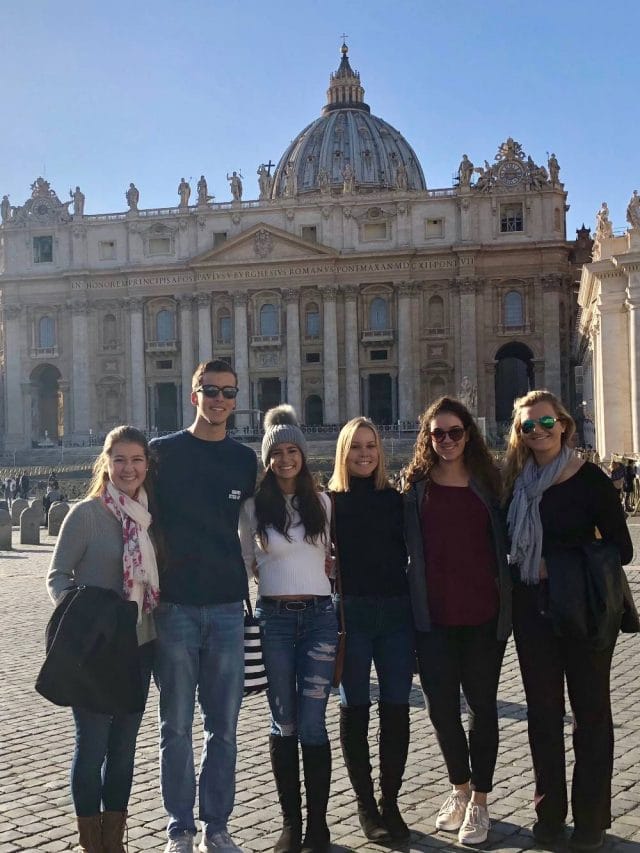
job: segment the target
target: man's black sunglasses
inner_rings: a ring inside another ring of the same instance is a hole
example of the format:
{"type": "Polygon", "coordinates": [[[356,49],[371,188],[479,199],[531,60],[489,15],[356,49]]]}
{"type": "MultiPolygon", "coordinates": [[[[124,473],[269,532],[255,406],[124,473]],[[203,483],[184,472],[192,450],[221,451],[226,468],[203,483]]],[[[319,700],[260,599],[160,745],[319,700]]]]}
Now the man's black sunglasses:
{"type": "Polygon", "coordinates": [[[220,387],[216,385],[204,385],[196,389],[196,393],[201,391],[205,397],[214,398],[220,394],[227,399],[235,399],[239,390],[237,386],[226,386],[220,387]]]}

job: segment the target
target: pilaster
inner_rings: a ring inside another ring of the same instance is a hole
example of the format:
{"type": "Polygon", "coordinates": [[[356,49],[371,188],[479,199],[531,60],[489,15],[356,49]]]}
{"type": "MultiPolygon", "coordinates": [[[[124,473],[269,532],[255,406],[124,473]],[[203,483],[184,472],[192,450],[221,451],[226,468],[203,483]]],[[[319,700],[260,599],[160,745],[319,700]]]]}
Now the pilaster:
{"type": "Polygon", "coordinates": [[[323,352],[324,374],[324,424],[338,424],[340,420],[339,411],[338,347],[336,302],[337,298],[337,287],[327,287],[322,290],[323,304],[323,352]]]}
{"type": "Polygon", "coordinates": [[[299,309],[299,290],[292,288],[283,291],[283,297],[286,308],[286,353],[287,375],[287,401],[295,410],[299,419],[303,420],[301,392],[300,332],[299,309]]]}
{"type": "Polygon", "coordinates": [[[343,288],[345,303],[345,333],[344,337],[345,345],[346,398],[347,418],[349,420],[361,414],[359,356],[357,312],[358,285],[348,285],[343,288]]]}

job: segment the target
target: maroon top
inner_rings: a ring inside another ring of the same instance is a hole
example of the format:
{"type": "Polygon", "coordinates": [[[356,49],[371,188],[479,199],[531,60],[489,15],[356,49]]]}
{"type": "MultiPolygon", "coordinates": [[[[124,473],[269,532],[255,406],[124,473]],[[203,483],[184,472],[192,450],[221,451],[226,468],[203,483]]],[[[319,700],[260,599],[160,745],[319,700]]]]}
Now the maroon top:
{"type": "Polygon", "coordinates": [[[446,626],[480,625],[497,616],[499,605],[499,599],[490,516],[482,501],[470,487],[444,486],[431,482],[426,490],[421,512],[422,533],[426,572],[428,605],[432,624],[446,626]]]}

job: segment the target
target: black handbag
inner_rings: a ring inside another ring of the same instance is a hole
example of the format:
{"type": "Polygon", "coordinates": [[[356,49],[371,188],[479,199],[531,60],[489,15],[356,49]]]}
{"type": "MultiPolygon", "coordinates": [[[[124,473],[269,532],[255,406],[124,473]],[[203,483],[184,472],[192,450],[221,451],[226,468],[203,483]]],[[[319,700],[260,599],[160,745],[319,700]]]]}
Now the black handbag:
{"type": "Polygon", "coordinates": [[[261,630],[259,620],[254,616],[249,598],[247,597],[245,604],[246,611],[244,617],[244,695],[248,696],[262,692],[268,688],[268,681],[263,658],[261,630]]]}
{"type": "Polygon", "coordinates": [[[621,629],[627,632],[637,632],[640,628],[638,616],[621,562],[619,550],[615,544],[600,539],[578,546],[552,549],[545,557],[548,575],[549,602],[548,610],[556,635],[586,642],[593,650],[602,650],[610,646],[621,629]]]}

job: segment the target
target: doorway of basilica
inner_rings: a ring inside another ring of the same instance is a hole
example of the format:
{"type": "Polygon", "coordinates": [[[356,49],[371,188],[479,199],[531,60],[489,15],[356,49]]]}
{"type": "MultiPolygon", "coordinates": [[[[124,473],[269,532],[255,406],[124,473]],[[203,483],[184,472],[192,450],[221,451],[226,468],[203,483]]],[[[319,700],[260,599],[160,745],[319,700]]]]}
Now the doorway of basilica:
{"type": "Polygon", "coordinates": [[[265,412],[274,407],[279,405],[281,401],[281,383],[279,378],[263,378],[258,380],[258,398],[257,403],[261,413],[261,420],[265,412]]]}
{"type": "Polygon", "coordinates": [[[511,342],[500,348],[496,354],[495,391],[495,416],[497,424],[508,424],[511,419],[514,400],[534,388],[534,376],[533,353],[525,344],[517,342],[511,342]]]}
{"type": "Polygon", "coordinates": [[[393,423],[394,417],[393,394],[393,383],[391,375],[386,373],[375,373],[369,375],[367,379],[367,388],[368,416],[375,424],[382,425],[388,425],[393,423]]]}
{"type": "Polygon", "coordinates": [[[178,429],[178,397],[176,383],[157,383],[155,386],[155,403],[154,418],[153,422],[159,432],[172,432],[178,429]]]}
{"type": "Polygon", "coordinates": [[[51,441],[56,442],[61,438],[64,432],[63,399],[59,384],[61,377],[60,371],[54,366],[49,364],[42,364],[35,368],[30,377],[32,389],[32,441],[41,442],[47,438],[51,441]]]}

